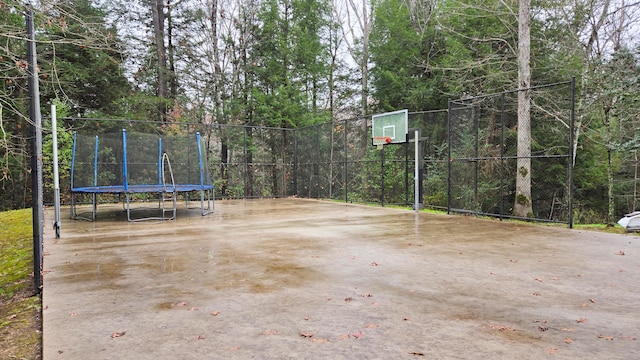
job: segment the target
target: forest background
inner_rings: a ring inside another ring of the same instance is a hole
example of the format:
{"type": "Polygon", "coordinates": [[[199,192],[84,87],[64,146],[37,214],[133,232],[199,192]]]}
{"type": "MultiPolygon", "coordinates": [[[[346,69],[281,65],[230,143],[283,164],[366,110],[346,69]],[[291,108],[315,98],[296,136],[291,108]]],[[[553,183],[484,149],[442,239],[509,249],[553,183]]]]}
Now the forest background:
{"type": "MultiPolygon", "coordinates": [[[[418,111],[446,109],[448,100],[521,88],[519,54],[519,9],[529,9],[531,87],[576,79],[575,138],[575,209],[578,221],[611,223],[621,216],[619,204],[636,209],[640,136],[640,2],[625,0],[368,0],[164,0],[98,1],[34,1],[41,102],[44,114],[52,103],[57,105],[59,117],[119,118],[152,120],[166,126],[182,122],[227,124],[294,128],[399,109],[418,111]]],[[[0,210],[30,207],[30,127],[24,2],[4,0],[0,1],[0,179],[0,210]]],[[[69,163],[69,150],[60,154],[61,162],[69,163]]]]}

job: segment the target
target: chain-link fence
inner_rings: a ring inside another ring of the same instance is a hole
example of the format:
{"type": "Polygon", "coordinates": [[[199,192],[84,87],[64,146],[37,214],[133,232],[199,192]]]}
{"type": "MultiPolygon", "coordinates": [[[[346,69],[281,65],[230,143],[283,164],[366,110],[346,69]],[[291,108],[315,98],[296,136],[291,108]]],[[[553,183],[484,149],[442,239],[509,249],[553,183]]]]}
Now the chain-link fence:
{"type": "MultiPolygon", "coordinates": [[[[525,157],[530,163],[531,212],[524,216],[516,215],[513,208],[518,198],[516,191],[516,178],[519,171],[518,159],[524,156],[518,150],[517,91],[451,101],[448,110],[409,112],[409,142],[404,144],[389,144],[380,149],[371,144],[371,118],[352,118],[294,129],[222,124],[163,124],[139,121],[84,119],[62,119],[67,132],[75,131],[87,135],[125,129],[134,137],[138,134],[148,134],[166,139],[200,132],[217,198],[253,198],[294,196],[363,203],[409,206],[414,203],[415,130],[419,131],[419,200],[424,207],[502,217],[514,217],[571,223],[572,139],[571,135],[573,96],[571,82],[530,89],[532,101],[530,151],[525,157]]],[[[61,175],[64,184],[64,170],[61,175]]]]}
{"type": "Polygon", "coordinates": [[[572,202],[572,138],[570,130],[573,126],[573,94],[571,82],[529,89],[531,96],[530,126],[529,136],[522,136],[526,125],[517,123],[518,92],[508,92],[450,102],[448,139],[449,149],[449,169],[448,206],[451,211],[467,212],[504,217],[510,217],[570,223],[572,202]],[[526,213],[518,214],[514,209],[518,204],[528,206],[526,213]],[[525,179],[524,192],[520,192],[518,178],[525,179]]]}

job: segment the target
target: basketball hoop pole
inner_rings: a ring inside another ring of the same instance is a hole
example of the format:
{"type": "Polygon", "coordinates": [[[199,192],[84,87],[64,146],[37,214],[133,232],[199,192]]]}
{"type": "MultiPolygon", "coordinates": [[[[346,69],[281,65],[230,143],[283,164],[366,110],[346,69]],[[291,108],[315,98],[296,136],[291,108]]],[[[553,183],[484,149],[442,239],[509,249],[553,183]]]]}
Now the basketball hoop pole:
{"type": "Polygon", "coordinates": [[[415,153],[414,157],[415,159],[414,174],[414,204],[413,208],[417,213],[423,207],[420,199],[421,195],[421,187],[420,164],[420,143],[419,145],[420,137],[420,128],[415,128],[413,129],[409,129],[414,131],[414,148],[415,153]]]}

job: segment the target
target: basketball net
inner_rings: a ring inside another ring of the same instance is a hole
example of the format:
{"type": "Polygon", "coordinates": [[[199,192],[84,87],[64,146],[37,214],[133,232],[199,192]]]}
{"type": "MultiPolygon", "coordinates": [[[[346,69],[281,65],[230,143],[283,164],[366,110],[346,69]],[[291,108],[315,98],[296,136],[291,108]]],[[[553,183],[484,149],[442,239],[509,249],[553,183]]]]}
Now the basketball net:
{"type": "Polygon", "coordinates": [[[373,139],[373,145],[377,147],[378,150],[382,150],[384,146],[385,145],[391,143],[392,139],[390,137],[386,136],[374,136],[373,139]]]}

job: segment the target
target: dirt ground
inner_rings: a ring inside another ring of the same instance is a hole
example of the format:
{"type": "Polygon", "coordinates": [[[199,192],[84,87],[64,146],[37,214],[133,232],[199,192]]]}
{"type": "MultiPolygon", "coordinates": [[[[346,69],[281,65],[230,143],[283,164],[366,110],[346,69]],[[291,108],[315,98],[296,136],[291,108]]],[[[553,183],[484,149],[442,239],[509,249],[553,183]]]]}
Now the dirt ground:
{"type": "Polygon", "coordinates": [[[616,235],[479,219],[302,199],[216,201],[216,213],[202,218],[197,211],[180,211],[176,221],[127,223],[120,208],[98,207],[98,222],[62,220],[62,239],[54,240],[52,230],[46,232],[45,244],[43,305],[44,359],[410,359],[640,359],[640,239],[632,235],[616,235]]]}

